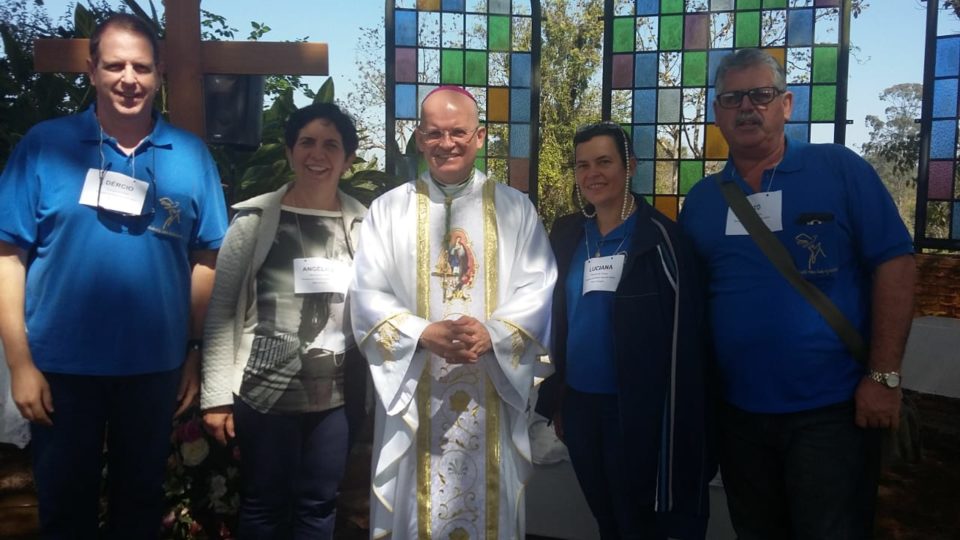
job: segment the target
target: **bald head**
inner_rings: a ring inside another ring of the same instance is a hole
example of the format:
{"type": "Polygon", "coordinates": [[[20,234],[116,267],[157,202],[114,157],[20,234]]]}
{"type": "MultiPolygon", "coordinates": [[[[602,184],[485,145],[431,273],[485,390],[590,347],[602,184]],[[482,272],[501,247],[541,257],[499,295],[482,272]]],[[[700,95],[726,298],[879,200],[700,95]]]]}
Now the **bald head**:
{"type": "Polygon", "coordinates": [[[483,147],[486,131],[479,124],[478,105],[464,89],[442,87],[428,94],[421,105],[421,121],[415,135],[418,148],[423,154],[431,174],[436,180],[448,184],[456,184],[469,177],[478,151],[483,147]]]}

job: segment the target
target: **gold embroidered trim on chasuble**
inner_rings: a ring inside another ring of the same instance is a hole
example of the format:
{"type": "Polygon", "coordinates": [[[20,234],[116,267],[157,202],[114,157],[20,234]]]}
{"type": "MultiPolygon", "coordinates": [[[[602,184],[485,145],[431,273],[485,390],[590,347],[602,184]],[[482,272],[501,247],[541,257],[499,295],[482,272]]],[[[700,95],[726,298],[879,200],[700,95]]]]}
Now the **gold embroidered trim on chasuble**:
{"type": "MultiPolygon", "coordinates": [[[[491,380],[481,369],[486,408],[485,431],[485,540],[497,540],[499,535],[500,493],[500,399],[491,380]]],[[[419,381],[416,395],[419,419],[417,434],[418,469],[417,473],[418,533],[421,540],[432,539],[431,462],[431,450],[430,437],[432,427],[430,413],[431,376],[429,364],[425,367],[419,381]]],[[[496,307],[498,295],[498,236],[495,204],[495,182],[488,180],[482,188],[482,207],[484,254],[483,258],[485,315],[487,320],[496,307]]],[[[430,204],[428,187],[423,181],[417,181],[417,312],[420,317],[429,318],[430,312],[430,271],[429,212],[430,204]]],[[[453,532],[465,534],[462,528],[453,532]]],[[[459,408],[465,408],[465,404],[459,404],[459,408]]]]}
{"type": "MultiPolygon", "coordinates": [[[[484,377],[486,413],[486,540],[497,540],[499,535],[500,459],[500,439],[499,435],[500,401],[490,377],[484,377]]],[[[496,310],[498,294],[498,235],[495,202],[495,193],[496,183],[488,178],[483,187],[483,204],[485,305],[486,319],[496,310]]]]}

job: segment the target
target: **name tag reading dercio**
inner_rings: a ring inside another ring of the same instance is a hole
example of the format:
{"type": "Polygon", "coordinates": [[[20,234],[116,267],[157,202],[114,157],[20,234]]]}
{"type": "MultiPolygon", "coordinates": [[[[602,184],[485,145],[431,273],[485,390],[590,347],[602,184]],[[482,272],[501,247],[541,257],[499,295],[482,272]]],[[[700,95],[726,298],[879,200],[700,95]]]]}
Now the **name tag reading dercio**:
{"type": "Polygon", "coordinates": [[[297,258],[293,261],[295,294],[330,293],[346,294],[353,274],[351,265],[335,260],[319,257],[311,257],[307,258],[297,258]]]}
{"type": "MultiPolygon", "coordinates": [[[[753,206],[759,216],[768,228],[773,232],[775,232],[783,230],[782,221],[782,191],[775,191],[773,192],[766,192],[756,193],[747,197],[748,202],[753,206]]],[[[726,235],[746,235],[748,234],[742,224],[733,212],[733,210],[728,208],[726,224],[726,235]]]]}
{"type": "Polygon", "coordinates": [[[127,215],[138,216],[142,214],[144,203],[149,187],[149,183],[123,174],[111,171],[102,172],[97,169],[89,169],[85,179],[79,203],[85,205],[127,215]]]}
{"type": "Polygon", "coordinates": [[[626,256],[623,253],[605,257],[587,258],[584,268],[583,289],[583,295],[593,291],[604,291],[611,292],[615,291],[620,281],[626,256]]]}

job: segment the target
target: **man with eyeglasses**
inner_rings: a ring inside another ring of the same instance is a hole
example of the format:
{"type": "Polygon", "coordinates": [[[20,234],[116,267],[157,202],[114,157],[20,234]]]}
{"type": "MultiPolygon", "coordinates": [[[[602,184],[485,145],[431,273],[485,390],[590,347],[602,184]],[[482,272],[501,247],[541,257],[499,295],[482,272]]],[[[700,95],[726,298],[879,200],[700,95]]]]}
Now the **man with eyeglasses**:
{"type": "Polygon", "coordinates": [[[548,343],[550,299],[556,276],[554,259],[538,215],[526,195],[485,176],[473,166],[487,131],[479,124],[477,100],[463,88],[443,85],[430,93],[421,104],[421,120],[414,137],[429,169],[416,179],[374,200],[361,229],[354,283],[349,292],[354,336],[370,365],[377,393],[371,508],[371,535],[377,538],[524,538],[522,489],[532,469],[527,426],[528,402],[535,378],[548,375],[552,369],[540,359],[548,343]]]}
{"type": "Polygon", "coordinates": [[[765,51],[746,48],[724,58],[716,70],[715,121],[729,144],[730,156],[721,172],[703,179],[688,193],[679,219],[708,266],[712,331],[720,371],[721,405],[720,465],[733,525],[740,539],[871,539],[879,468],[879,428],[898,427],[900,401],[899,368],[911,321],[915,272],[911,239],[892,200],[872,166],[851,151],[836,144],[811,144],[785,136],[785,127],[795,104],[781,65],[765,51]],[[859,363],[838,333],[775,267],[727,205],[724,192],[735,201],[731,185],[742,191],[760,219],[787,251],[784,260],[821,291],[869,342],[866,365],[859,363]]]}
{"type": "Polygon", "coordinates": [[[39,123],[18,143],[0,178],[0,199],[6,207],[0,215],[0,332],[11,374],[13,398],[22,416],[31,423],[33,468],[38,494],[42,538],[98,538],[104,442],[107,450],[107,538],[146,539],[158,537],[163,503],[162,486],[173,418],[196,401],[199,377],[199,343],[204,315],[212,284],[216,253],[226,229],[225,205],[216,166],[201,140],[166,123],[152,106],[161,83],[157,41],[149,26],[135,16],[113,15],[96,29],[90,39],[89,79],[95,90],[95,103],[82,113],[39,123]]]}

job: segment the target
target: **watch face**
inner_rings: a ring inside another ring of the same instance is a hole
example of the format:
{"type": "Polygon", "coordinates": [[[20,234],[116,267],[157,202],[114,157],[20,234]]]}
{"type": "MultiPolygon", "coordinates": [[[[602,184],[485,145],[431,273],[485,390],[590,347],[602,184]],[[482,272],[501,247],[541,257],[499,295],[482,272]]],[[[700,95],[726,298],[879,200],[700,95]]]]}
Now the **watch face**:
{"type": "Polygon", "coordinates": [[[885,375],[885,379],[884,384],[891,388],[896,388],[900,386],[900,375],[896,373],[890,373],[885,375]]]}

